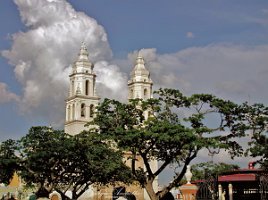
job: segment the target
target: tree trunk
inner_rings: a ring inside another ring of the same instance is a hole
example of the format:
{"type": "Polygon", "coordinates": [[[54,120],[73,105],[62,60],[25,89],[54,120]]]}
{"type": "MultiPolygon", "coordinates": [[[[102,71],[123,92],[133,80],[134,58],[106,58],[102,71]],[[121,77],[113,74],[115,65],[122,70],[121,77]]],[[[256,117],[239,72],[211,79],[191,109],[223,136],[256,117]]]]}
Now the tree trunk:
{"type": "Polygon", "coordinates": [[[145,184],[145,188],[151,200],[159,200],[158,197],[155,192],[153,188],[153,181],[149,181],[145,184]]]}

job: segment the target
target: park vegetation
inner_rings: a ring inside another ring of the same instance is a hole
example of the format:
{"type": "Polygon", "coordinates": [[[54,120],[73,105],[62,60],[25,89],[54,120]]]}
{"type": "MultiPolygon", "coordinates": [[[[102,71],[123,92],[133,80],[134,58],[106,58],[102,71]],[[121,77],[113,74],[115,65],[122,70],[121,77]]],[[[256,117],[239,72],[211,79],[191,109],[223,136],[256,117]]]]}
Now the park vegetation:
{"type": "MultiPolygon", "coordinates": [[[[180,91],[172,89],[161,89],[155,93],[156,98],[144,100],[135,99],[126,104],[115,100],[105,99],[99,106],[93,123],[99,127],[94,131],[98,131],[104,140],[113,141],[122,152],[127,151],[132,153],[130,157],[132,174],[135,180],[139,182],[142,187],[144,187],[152,200],[157,200],[162,198],[174,187],[178,186],[182,179],[186,171],[187,166],[195,159],[199,151],[210,148],[215,148],[228,152],[231,158],[238,156],[242,156],[244,152],[243,148],[239,142],[239,138],[248,136],[253,131],[253,138],[256,134],[262,135],[267,129],[267,108],[264,106],[251,106],[246,103],[240,105],[230,101],[219,98],[209,94],[194,94],[188,97],[182,94],[180,91]],[[158,176],[171,164],[179,169],[175,174],[172,181],[160,190],[156,192],[153,188],[153,183],[158,176]],[[138,156],[142,159],[145,169],[137,168],[138,156]],[[159,165],[157,170],[152,169],[150,163],[156,160],[159,165]],[[145,116],[147,111],[148,117],[145,116]]],[[[259,146],[256,141],[251,145],[259,146]]]]}
{"type": "Polygon", "coordinates": [[[47,127],[32,127],[27,135],[18,141],[8,140],[2,143],[0,147],[0,182],[8,183],[15,171],[19,174],[26,184],[33,184],[38,185],[38,190],[45,189],[48,193],[53,189],[64,195],[67,190],[72,190],[73,198],[78,198],[91,184],[107,184],[119,181],[129,183],[133,181],[137,182],[144,187],[152,200],[162,199],[170,190],[180,184],[184,176],[187,167],[202,149],[214,148],[228,152],[231,158],[244,155],[261,156],[259,162],[263,167],[267,166],[267,136],[268,108],[261,104],[250,105],[246,103],[239,104],[207,94],[194,94],[190,96],[183,95],[180,91],[172,89],[161,89],[155,93],[155,98],[145,100],[137,99],[131,100],[128,104],[106,98],[98,107],[93,121],[88,124],[89,130],[75,136],[68,135],[61,131],[53,130],[47,127]],[[153,187],[154,180],[171,164],[178,167],[171,182],[160,190],[155,191],[153,187]],[[250,137],[249,149],[245,150],[238,140],[243,137],[250,137]],[[128,152],[130,163],[129,168],[123,163],[125,152],[128,152]],[[158,169],[152,169],[151,162],[158,162],[158,169]],[[144,164],[145,168],[137,168],[140,158],[144,164]]]}
{"type": "Polygon", "coordinates": [[[12,178],[15,171],[20,176],[27,187],[36,187],[36,197],[47,197],[52,191],[56,191],[60,193],[63,199],[68,199],[65,192],[71,191],[73,199],[76,199],[84,193],[92,184],[110,184],[119,181],[126,182],[130,180],[131,175],[128,168],[122,161],[122,153],[110,147],[109,144],[104,142],[99,139],[98,135],[83,133],[73,136],[66,134],[62,131],[52,129],[48,127],[32,127],[27,135],[23,137],[18,141],[8,140],[2,143],[0,147],[0,182],[8,184],[12,178]]]}

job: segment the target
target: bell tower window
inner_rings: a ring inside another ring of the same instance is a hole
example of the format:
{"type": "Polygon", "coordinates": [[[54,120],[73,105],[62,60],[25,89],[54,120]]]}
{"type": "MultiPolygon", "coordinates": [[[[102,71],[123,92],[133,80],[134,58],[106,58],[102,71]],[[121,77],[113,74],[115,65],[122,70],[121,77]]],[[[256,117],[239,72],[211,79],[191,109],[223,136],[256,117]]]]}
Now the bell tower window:
{"type": "Polygon", "coordinates": [[[92,118],[94,114],[94,105],[91,104],[90,107],[90,115],[88,115],[92,118]]]}
{"type": "Polygon", "coordinates": [[[85,95],[89,95],[89,82],[90,81],[86,80],[85,85],[85,95]]]}
{"type": "Polygon", "coordinates": [[[130,98],[133,98],[134,97],[134,93],[132,88],[130,91],[130,98]]]}
{"type": "Polygon", "coordinates": [[[85,117],[85,108],[86,108],[84,103],[82,103],[81,106],[81,117],[85,117]]]}
{"type": "Polygon", "coordinates": [[[144,99],[145,99],[149,98],[146,96],[148,96],[148,92],[147,89],[144,89],[144,99]]]}

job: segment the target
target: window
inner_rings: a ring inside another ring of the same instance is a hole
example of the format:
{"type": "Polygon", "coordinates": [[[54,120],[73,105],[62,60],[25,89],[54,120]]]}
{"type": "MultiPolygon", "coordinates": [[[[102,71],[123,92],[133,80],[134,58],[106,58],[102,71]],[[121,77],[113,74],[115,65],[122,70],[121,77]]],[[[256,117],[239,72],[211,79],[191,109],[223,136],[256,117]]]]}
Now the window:
{"type": "Polygon", "coordinates": [[[89,82],[90,81],[86,80],[85,85],[85,95],[89,95],[89,82]]]}
{"type": "Polygon", "coordinates": [[[130,98],[134,98],[133,89],[131,89],[130,92],[130,98]]]}
{"type": "Polygon", "coordinates": [[[85,108],[86,108],[84,103],[82,103],[81,106],[81,117],[85,117],[85,108]]]}
{"type": "Polygon", "coordinates": [[[147,89],[144,89],[144,99],[145,99],[149,98],[146,96],[148,96],[148,92],[147,89]]]}
{"type": "Polygon", "coordinates": [[[75,93],[74,85],[74,81],[72,81],[71,88],[71,94],[74,95],[75,93]]]}
{"type": "Polygon", "coordinates": [[[94,115],[94,105],[91,104],[90,107],[90,117],[92,118],[94,115]]]}

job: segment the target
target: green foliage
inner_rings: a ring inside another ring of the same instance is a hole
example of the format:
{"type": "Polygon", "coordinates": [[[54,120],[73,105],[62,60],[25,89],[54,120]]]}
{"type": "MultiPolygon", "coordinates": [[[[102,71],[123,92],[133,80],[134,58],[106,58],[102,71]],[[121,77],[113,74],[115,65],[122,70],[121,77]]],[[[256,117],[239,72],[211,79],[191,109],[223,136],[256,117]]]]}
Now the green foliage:
{"type": "MultiPolygon", "coordinates": [[[[27,135],[20,139],[16,144],[17,154],[12,153],[11,156],[6,155],[6,159],[11,162],[15,154],[16,163],[17,164],[13,169],[11,165],[12,172],[17,171],[27,186],[36,185],[38,186],[38,190],[36,194],[47,194],[52,191],[52,189],[57,191],[64,196],[67,190],[72,191],[73,198],[77,198],[85,192],[91,184],[104,184],[113,183],[117,181],[127,182],[131,182],[131,175],[128,168],[126,166],[122,161],[122,153],[113,149],[107,143],[102,141],[98,134],[83,133],[73,136],[66,134],[62,131],[56,130],[46,127],[32,127],[27,135]]],[[[12,149],[12,143],[9,142],[6,149],[12,149]]],[[[1,154],[5,152],[1,150],[1,154]]]]}
{"type": "Polygon", "coordinates": [[[219,175],[229,171],[235,170],[239,169],[239,166],[237,165],[222,163],[218,163],[207,162],[203,163],[200,163],[193,165],[192,164],[191,171],[193,175],[192,180],[202,180],[206,179],[206,176],[211,175],[219,175]]]}
{"type": "Polygon", "coordinates": [[[223,149],[230,153],[231,157],[243,155],[243,150],[239,143],[236,142],[236,138],[245,136],[245,132],[250,127],[245,125],[245,108],[230,101],[227,101],[208,94],[195,94],[189,97],[183,95],[180,91],[172,89],[161,89],[156,92],[157,98],[144,101],[137,99],[132,100],[127,104],[114,100],[106,99],[99,105],[96,117],[92,123],[98,125],[98,132],[104,140],[114,141],[119,150],[132,152],[129,158],[132,162],[132,173],[135,178],[148,192],[152,199],[160,198],[180,182],[186,170],[186,166],[196,157],[199,150],[210,147],[223,149]],[[155,193],[151,190],[153,180],[171,163],[181,167],[181,172],[177,173],[172,182],[161,191],[155,193]],[[137,168],[137,157],[142,158],[146,169],[144,173],[140,168],[137,168]],[[151,170],[150,162],[154,160],[160,161],[161,164],[156,171],[151,170]],[[212,126],[209,122],[211,118],[215,121],[212,126]]]}
{"type": "Polygon", "coordinates": [[[268,169],[268,107],[267,107],[262,104],[255,104],[251,106],[247,105],[249,104],[244,104],[243,106],[245,110],[248,110],[248,114],[245,117],[248,123],[248,126],[251,131],[250,132],[251,140],[249,143],[250,147],[246,153],[254,157],[258,157],[258,161],[261,165],[264,168],[268,169]]]}
{"type": "Polygon", "coordinates": [[[0,183],[9,184],[16,170],[19,168],[18,163],[18,159],[16,155],[17,146],[16,145],[16,141],[12,140],[7,140],[0,144],[0,183]]]}

